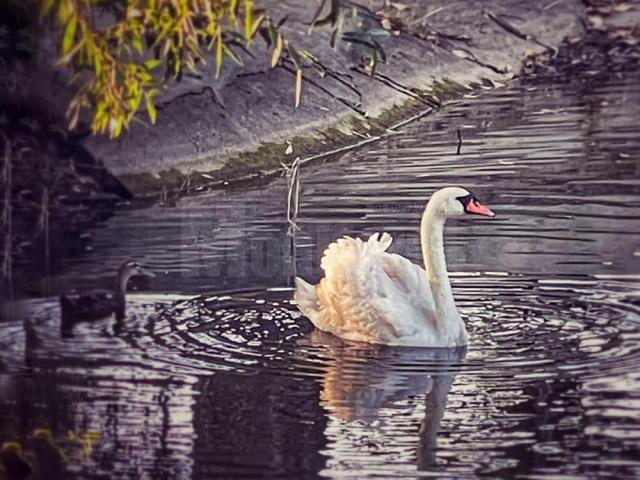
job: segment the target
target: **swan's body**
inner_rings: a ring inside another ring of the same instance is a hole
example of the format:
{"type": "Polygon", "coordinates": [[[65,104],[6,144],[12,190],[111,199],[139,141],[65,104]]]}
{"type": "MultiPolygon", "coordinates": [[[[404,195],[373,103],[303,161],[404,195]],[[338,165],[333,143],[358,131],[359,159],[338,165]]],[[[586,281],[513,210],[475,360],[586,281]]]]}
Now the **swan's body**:
{"type": "Polygon", "coordinates": [[[493,216],[492,212],[478,202],[466,190],[456,187],[448,187],[438,191],[431,197],[423,215],[420,229],[422,249],[426,270],[405,258],[386,251],[393,241],[389,234],[374,234],[366,241],[349,237],[344,237],[329,245],[325,251],[321,263],[326,276],[314,286],[296,277],[295,300],[299,308],[317,328],[345,339],[380,344],[443,347],[461,346],[467,344],[467,332],[463,321],[456,308],[445,261],[443,239],[443,229],[447,217],[469,213],[493,216]]]}

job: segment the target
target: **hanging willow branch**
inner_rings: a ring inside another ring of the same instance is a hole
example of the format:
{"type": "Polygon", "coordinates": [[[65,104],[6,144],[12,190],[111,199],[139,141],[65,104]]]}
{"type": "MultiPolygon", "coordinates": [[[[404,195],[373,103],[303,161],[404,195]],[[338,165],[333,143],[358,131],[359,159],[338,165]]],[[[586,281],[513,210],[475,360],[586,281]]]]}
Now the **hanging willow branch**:
{"type": "Polygon", "coordinates": [[[69,69],[73,74],[71,81],[77,90],[67,109],[70,130],[77,125],[81,112],[85,109],[92,111],[91,129],[93,133],[107,134],[112,138],[118,137],[131,123],[139,110],[145,108],[150,123],[155,123],[157,114],[154,99],[167,81],[180,79],[184,72],[196,72],[201,65],[214,63],[217,76],[226,60],[242,65],[241,51],[250,55],[249,50],[258,34],[266,41],[270,51],[270,64],[273,69],[284,54],[293,61],[297,70],[294,87],[294,102],[297,108],[300,103],[302,87],[302,63],[317,68],[318,63],[311,53],[294,47],[283,35],[281,28],[287,17],[275,22],[252,0],[134,0],[107,2],[103,0],[38,0],[40,4],[40,15],[55,22],[60,36],[58,65],[69,69]]]}

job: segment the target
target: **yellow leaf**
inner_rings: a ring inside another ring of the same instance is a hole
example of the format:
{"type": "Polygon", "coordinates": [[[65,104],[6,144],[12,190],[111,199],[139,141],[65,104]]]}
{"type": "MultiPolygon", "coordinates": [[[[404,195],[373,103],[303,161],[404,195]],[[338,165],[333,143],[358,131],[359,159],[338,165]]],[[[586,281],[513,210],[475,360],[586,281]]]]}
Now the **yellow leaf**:
{"type": "Polygon", "coordinates": [[[80,109],[79,106],[75,108],[70,112],[68,127],[68,130],[73,130],[76,126],[78,122],[79,118],[80,109]]]}
{"type": "Polygon", "coordinates": [[[51,9],[54,3],[54,0],[44,0],[41,5],[40,16],[41,18],[47,15],[51,9]]]}
{"type": "Polygon", "coordinates": [[[155,124],[157,116],[157,112],[155,107],[153,103],[152,96],[150,95],[145,95],[146,107],[150,120],[152,124],[155,124]]]}
{"type": "Polygon", "coordinates": [[[57,14],[59,23],[63,24],[64,22],[65,24],[68,19],[68,18],[70,11],[68,3],[68,0],[62,0],[60,3],[57,14]]]}
{"type": "Polygon", "coordinates": [[[302,74],[302,69],[297,69],[296,72],[295,96],[295,106],[296,110],[299,107],[301,98],[302,86],[303,75],[302,74]]]}
{"type": "Polygon", "coordinates": [[[161,63],[161,61],[157,59],[151,59],[144,62],[145,66],[145,67],[150,70],[152,70],[159,66],[161,63]]]}
{"type": "Polygon", "coordinates": [[[282,35],[278,32],[276,44],[273,51],[271,61],[271,68],[274,68],[277,64],[282,52],[283,46],[283,39],[282,35]]]}
{"type": "Polygon", "coordinates": [[[134,19],[134,18],[142,16],[142,12],[138,9],[134,7],[129,6],[126,13],[128,21],[129,20],[134,19]]]}
{"type": "Polygon", "coordinates": [[[112,117],[109,123],[109,134],[110,138],[117,138],[121,134],[123,126],[124,120],[122,117],[112,117]]]}
{"type": "Polygon", "coordinates": [[[93,442],[101,440],[103,438],[101,434],[97,432],[86,432],[83,436],[84,439],[89,441],[93,441],[93,442]]]}
{"type": "Polygon", "coordinates": [[[253,29],[253,13],[254,5],[251,0],[245,0],[245,38],[249,43],[251,39],[251,33],[253,29]]]}
{"type": "Polygon", "coordinates": [[[409,7],[407,5],[395,2],[391,2],[390,5],[394,8],[399,11],[403,11],[409,7]]]}
{"type": "Polygon", "coordinates": [[[223,57],[223,44],[221,34],[221,30],[219,26],[218,28],[216,56],[216,79],[219,75],[219,73],[222,65],[223,57]]]}
{"type": "Polygon", "coordinates": [[[135,37],[131,39],[131,44],[138,54],[142,55],[144,47],[141,39],[137,37],[135,37]]]}
{"type": "Polygon", "coordinates": [[[266,14],[260,14],[253,23],[253,25],[250,38],[253,39],[258,31],[263,22],[266,18],[266,14]]]}
{"type": "Polygon", "coordinates": [[[466,51],[457,49],[455,49],[451,51],[452,54],[459,58],[465,59],[469,59],[471,57],[470,56],[466,51]]]}
{"type": "Polygon", "coordinates": [[[73,57],[83,45],[84,43],[83,41],[79,41],[74,47],[69,50],[69,52],[55,62],[55,66],[60,66],[65,65],[70,62],[73,57]]]}

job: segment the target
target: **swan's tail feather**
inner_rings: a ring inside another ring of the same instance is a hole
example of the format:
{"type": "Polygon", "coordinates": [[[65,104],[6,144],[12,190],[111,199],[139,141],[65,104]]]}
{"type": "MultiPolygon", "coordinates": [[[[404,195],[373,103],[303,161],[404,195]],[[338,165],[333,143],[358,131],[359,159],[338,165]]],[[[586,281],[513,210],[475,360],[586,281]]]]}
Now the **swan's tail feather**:
{"type": "Polygon", "coordinates": [[[295,280],[296,289],[294,293],[294,300],[298,307],[306,317],[311,317],[318,309],[318,300],[315,286],[307,282],[300,277],[296,277],[295,280]]]}
{"type": "Polygon", "coordinates": [[[373,233],[365,243],[359,238],[354,238],[347,236],[340,238],[331,244],[325,249],[321,262],[321,268],[325,271],[327,279],[333,277],[335,272],[348,272],[351,267],[372,255],[376,255],[382,253],[388,249],[393,240],[392,236],[387,233],[373,233]]]}
{"type": "Polygon", "coordinates": [[[371,235],[367,241],[367,247],[371,250],[377,252],[383,252],[387,250],[392,243],[393,239],[391,235],[385,231],[381,233],[375,233],[371,235]]]}

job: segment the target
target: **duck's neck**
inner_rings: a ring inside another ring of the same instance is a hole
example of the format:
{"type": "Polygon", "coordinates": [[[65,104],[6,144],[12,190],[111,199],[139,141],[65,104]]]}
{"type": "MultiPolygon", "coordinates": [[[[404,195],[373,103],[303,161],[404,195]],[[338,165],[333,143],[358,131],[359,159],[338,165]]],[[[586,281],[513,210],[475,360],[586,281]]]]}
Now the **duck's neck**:
{"type": "Polygon", "coordinates": [[[458,315],[446,265],[444,247],[444,227],[446,218],[432,205],[428,204],[421,221],[421,240],[422,252],[428,281],[432,292],[437,313],[439,317],[445,319],[458,315]]]}
{"type": "Polygon", "coordinates": [[[114,293],[120,298],[124,299],[126,293],[127,287],[128,282],[131,276],[125,271],[120,271],[117,276],[114,288],[114,293]]]}

